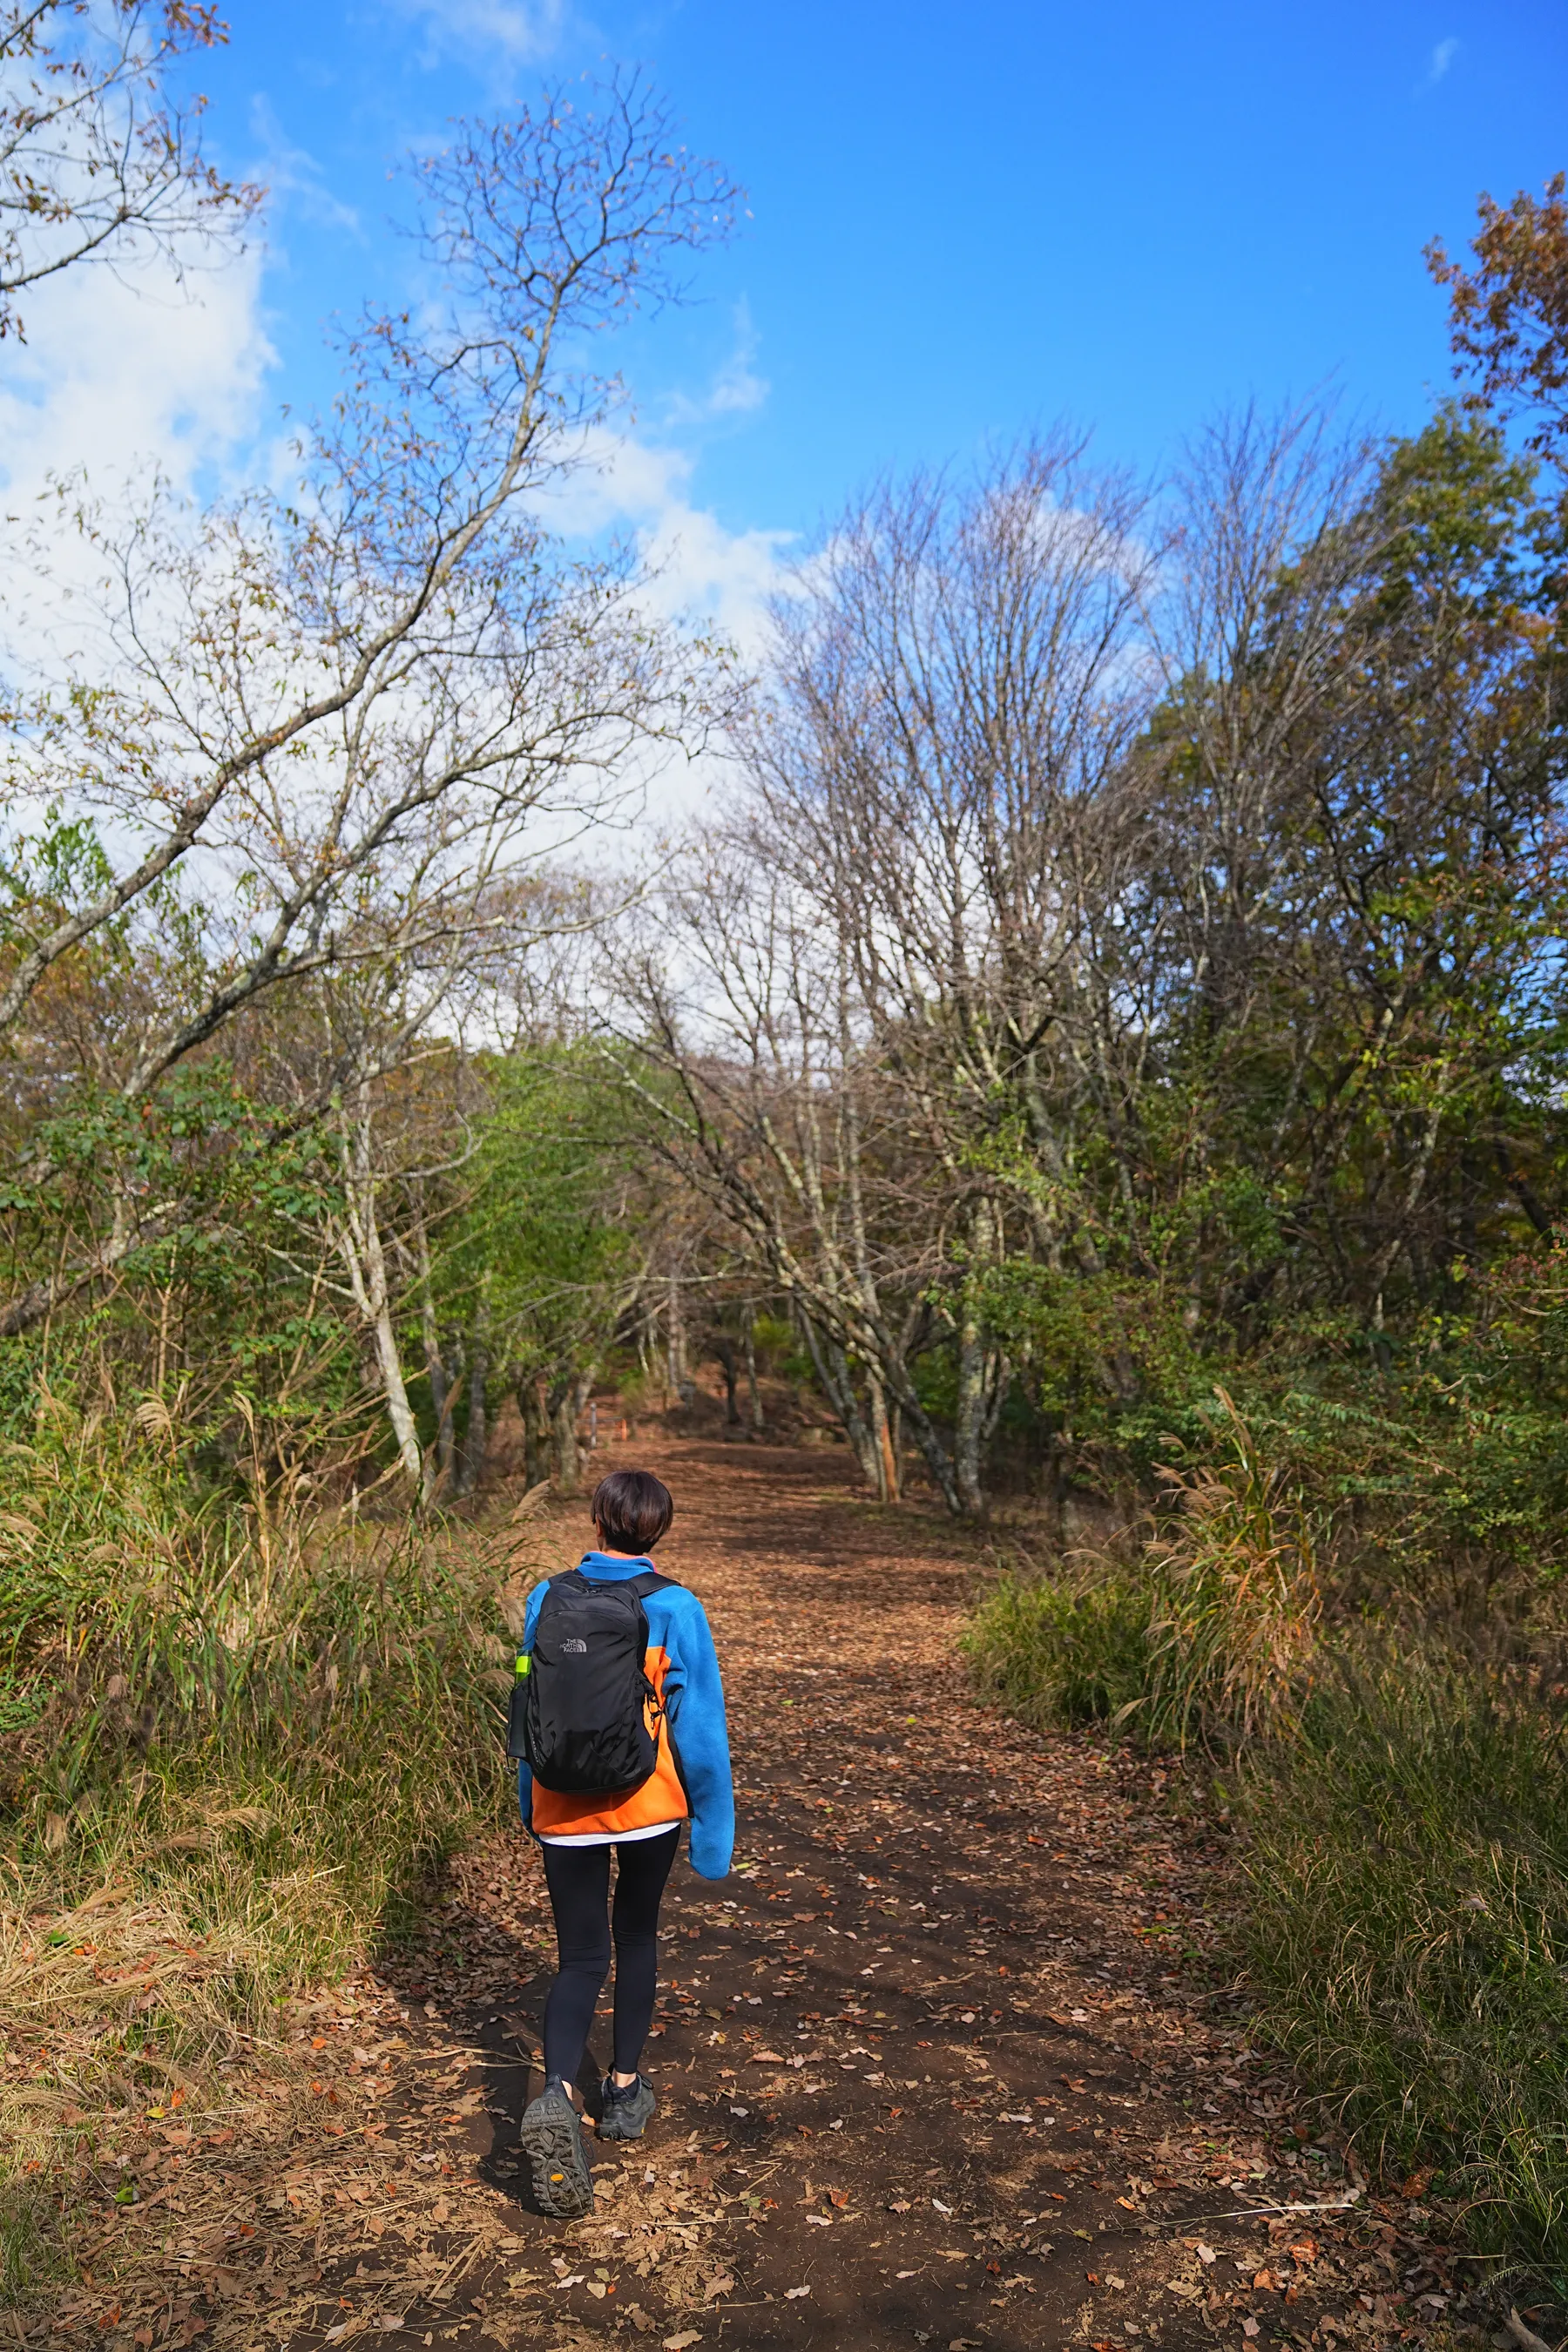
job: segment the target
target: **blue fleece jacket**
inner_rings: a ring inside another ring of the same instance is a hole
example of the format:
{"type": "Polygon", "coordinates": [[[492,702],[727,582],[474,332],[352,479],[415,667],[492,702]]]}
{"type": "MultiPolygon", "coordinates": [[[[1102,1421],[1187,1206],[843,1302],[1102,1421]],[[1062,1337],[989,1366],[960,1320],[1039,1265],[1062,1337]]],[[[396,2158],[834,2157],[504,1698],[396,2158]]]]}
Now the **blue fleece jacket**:
{"type": "MultiPolygon", "coordinates": [[[[645,1597],[650,1646],[663,1650],[668,1660],[663,1685],[670,1743],[687,1794],[690,1816],[689,1855],[693,1869],[705,1878],[718,1880],[729,1874],[734,1834],[733,1794],[724,1700],[718,1659],[705,1612],[696,1596],[683,1586],[673,1584],[645,1597]]],[[[590,1550],[579,1564],[579,1572],[595,1581],[629,1580],[655,1567],[650,1558],[620,1559],[590,1550]]],[[[529,1595],[521,1647],[530,1651],[549,1580],[545,1579],[529,1595]]],[[[524,1828],[532,1831],[532,1776],[526,1762],[519,1764],[519,1801],[524,1828]]]]}

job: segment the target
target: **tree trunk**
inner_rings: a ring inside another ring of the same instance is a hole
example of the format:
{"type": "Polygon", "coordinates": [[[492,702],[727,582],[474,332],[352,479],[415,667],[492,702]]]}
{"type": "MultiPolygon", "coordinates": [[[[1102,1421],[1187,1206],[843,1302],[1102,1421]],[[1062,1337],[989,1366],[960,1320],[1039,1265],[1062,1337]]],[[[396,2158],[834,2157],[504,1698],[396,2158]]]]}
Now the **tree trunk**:
{"type": "Polygon", "coordinates": [[[579,1491],[581,1474],[581,1452],[577,1433],[577,1425],[592,1387],[595,1368],[591,1367],[558,1385],[552,1401],[551,1425],[556,1479],[561,1494],[571,1496],[579,1491]]]}
{"type": "Polygon", "coordinates": [[[489,1368],[489,1352],[482,1337],[476,1331],[470,1353],[468,1368],[468,1413],[464,1440],[460,1490],[467,1495],[477,1490],[481,1481],[488,1444],[487,1385],[489,1368]]]}
{"type": "Polygon", "coordinates": [[[763,1403],[758,1381],[754,1339],[754,1316],[749,1305],[744,1313],[742,1328],[743,1360],[748,1387],[752,1429],[762,1433],[765,1426],[763,1403]]]}
{"type": "Polygon", "coordinates": [[[419,1491],[422,1501],[428,1498],[430,1483],[418,1435],[416,1421],[409,1402],[389,1305],[384,1299],[374,1319],[374,1338],[389,1417],[402,1465],[419,1491]]]}
{"type": "Polygon", "coordinates": [[[417,1244],[421,1287],[421,1330],[427,1376],[437,1426],[435,1444],[436,1471],[432,1492],[446,1492],[451,1486],[454,1469],[454,1439],[453,1418],[455,1393],[441,1350],[433,1292],[427,1237],[422,1217],[417,1225],[417,1244]]]}
{"type": "Polygon", "coordinates": [[[390,1302],[384,1254],[377,1218],[370,1114],[363,1100],[351,1139],[345,1137],[342,1157],[347,1213],[336,1237],[356,1307],[373,1338],[387,1412],[401,1464],[423,1501],[428,1498],[431,1484],[429,1467],[424,1457],[402,1368],[390,1302]]]}
{"type": "Polygon", "coordinates": [[[880,1379],[873,1370],[868,1375],[872,1433],[879,1458],[879,1484],[880,1497],[886,1501],[899,1500],[901,1496],[901,1468],[888,1411],[885,1392],[880,1379]]]}
{"type": "Polygon", "coordinates": [[[964,1509],[978,1513],[984,1509],[984,1496],[981,1472],[980,1433],[984,1418],[985,1345],[981,1328],[966,1301],[958,1336],[958,1375],[954,1433],[954,1473],[964,1509]]]}
{"type": "MultiPolygon", "coordinates": [[[[998,1421],[1010,1369],[981,1317],[973,1276],[964,1283],[958,1338],[958,1388],[954,1432],[954,1475],[964,1510],[979,1515],[986,1509],[984,1484],[984,1457],[998,1421]]],[[[981,1204],[971,1221],[971,1264],[984,1264],[991,1258],[996,1238],[994,1218],[988,1205],[981,1204]]]]}
{"type": "Polygon", "coordinates": [[[710,1343],[715,1360],[719,1361],[724,1377],[726,1391],[726,1423],[730,1426],[739,1426],[742,1419],[737,1403],[738,1369],[735,1345],[727,1334],[718,1333],[711,1337],[710,1343]]]}
{"type": "Polygon", "coordinates": [[[578,1488],[579,1463],[572,1390],[569,1385],[564,1391],[558,1389],[552,1400],[550,1423],[552,1472],[557,1490],[563,1496],[574,1496],[578,1488]]]}
{"type": "Polygon", "coordinates": [[[475,1492],[481,1482],[488,1443],[487,1389],[490,1368],[489,1283],[488,1276],[480,1288],[468,1349],[468,1412],[458,1468],[458,1491],[465,1496],[475,1492]]]}
{"type": "Polygon", "coordinates": [[[551,1477],[550,1427],[542,1377],[536,1376],[518,1382],[516,1394],[524,1433],[526,1486],[532,1488],[551,1477]]]}
{"type": "Polygon", "coordinates": [[[818,1333],[811,1318],[802,1312],[797,1318],[824,1393],[844,1428],[866,1483],[883,1496],[883,1463],[874,1434],[860,1412],[847,1360],[842,1349],[818,1333]]]}

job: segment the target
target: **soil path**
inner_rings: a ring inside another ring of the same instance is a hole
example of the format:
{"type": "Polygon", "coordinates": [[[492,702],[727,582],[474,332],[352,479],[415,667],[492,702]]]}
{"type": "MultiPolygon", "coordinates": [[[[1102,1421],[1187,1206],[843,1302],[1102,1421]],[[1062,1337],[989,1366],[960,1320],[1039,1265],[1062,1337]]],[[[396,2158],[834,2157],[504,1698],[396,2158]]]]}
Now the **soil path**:
{"type": "MultiPolygon", "coordinates": [[[[1419,2207],[1320,2212],[1347,2195],[1339,2158],[1296,2127],[1292,2093],[1247,2053],[1244,2027],[1194,1983],[1217,1875],[1202,1831],[1172,1811],[1162,1776],[1082,1739],[1044,1743],[968,1698],[957,1642],[981,1564],[944,1521],[863,1501],[840,1455],[653,1433],[635,1452],[676,1489],[680,1515],[660,1563],[700,1593],[714,1626],[730,1696],[740,1818],[735,1874],[711,1885],[679,1861],[668,1900],[659,2010],[649,2055],[661,2108],[642,2145],[595,2149],[596,2212],[573,2226],[541,2220],[521,2202],[516,2126],[532,2093],[550,1946],[537,1858],[520,1833],[499,1833],[462,1858],[416,1958],[365,1974],[314,2022],[315,2090],[342,2118],[257,2177],[236,2168],[221,2248],[190,2246],[167,2340],[307,2348],[372,2335],[394,2346],[585,2347],[614,2336],[683,2352],[700,2347],[940,2347],[940,2352],[1011,2352],[1035,2347],[1421,2342],[1443,2306],[1437,2259],[1418,2242],[1419,2207]]],[[[575,1558],[576,1524],[559,1516],[534,1537],[540,1566],[575,1558]]]]}

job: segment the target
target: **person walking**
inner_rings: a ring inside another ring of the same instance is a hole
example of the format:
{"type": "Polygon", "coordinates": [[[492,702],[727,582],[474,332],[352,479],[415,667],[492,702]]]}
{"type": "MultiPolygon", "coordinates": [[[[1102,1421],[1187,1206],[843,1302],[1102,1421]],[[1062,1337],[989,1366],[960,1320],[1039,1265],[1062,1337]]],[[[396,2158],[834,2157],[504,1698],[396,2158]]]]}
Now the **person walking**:
{"type": "Polygon", "coordinates": [[[546,2000],[543,2022],[544,2089],[527,2107],[519,2133],[537,2206],[553,2218],[574,2218],[593,2209],[593,2187],[575,2094],[598,1998],[616,1954],[612,2064],[601,2085],[600,2138],[638,2139],[658,2106],[652,2084],[639,2068],[655,2004],[659,1908],[684,1822],[689,1824],[689,1860],[700,1876],[717,1881],[728,1874],[733,1848],[733,1797],[722,1685],[710,1630],[696,1595],[655,1570],[651,1555],[674,1519],[674,1500],[664,1484],[647,1471],[625,1470],[601,1479],[590,1501],[597,1544],[574,1569],[541,1583],[529,1597],[517,1668],[509,1751],[517,1758],[521,1822],[540,1845],[557,1935],[558,1969],[546,2000]],[[607,1918],[612,1849],[617,1872],[607,1918]]]}

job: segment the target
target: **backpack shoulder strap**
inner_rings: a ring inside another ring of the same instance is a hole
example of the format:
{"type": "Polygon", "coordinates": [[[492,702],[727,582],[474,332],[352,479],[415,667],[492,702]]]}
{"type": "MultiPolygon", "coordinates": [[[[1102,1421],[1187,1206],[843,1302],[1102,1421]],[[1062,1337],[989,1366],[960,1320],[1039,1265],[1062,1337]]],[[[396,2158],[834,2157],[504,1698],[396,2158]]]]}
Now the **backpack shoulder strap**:
{"type": "Polygon", "coordinates": [[[656,1570],[649,1570],[628,1581],[626,1588],[642,1600],[659,1591],[674,1586],[677,1580],[656,1570]]]}

